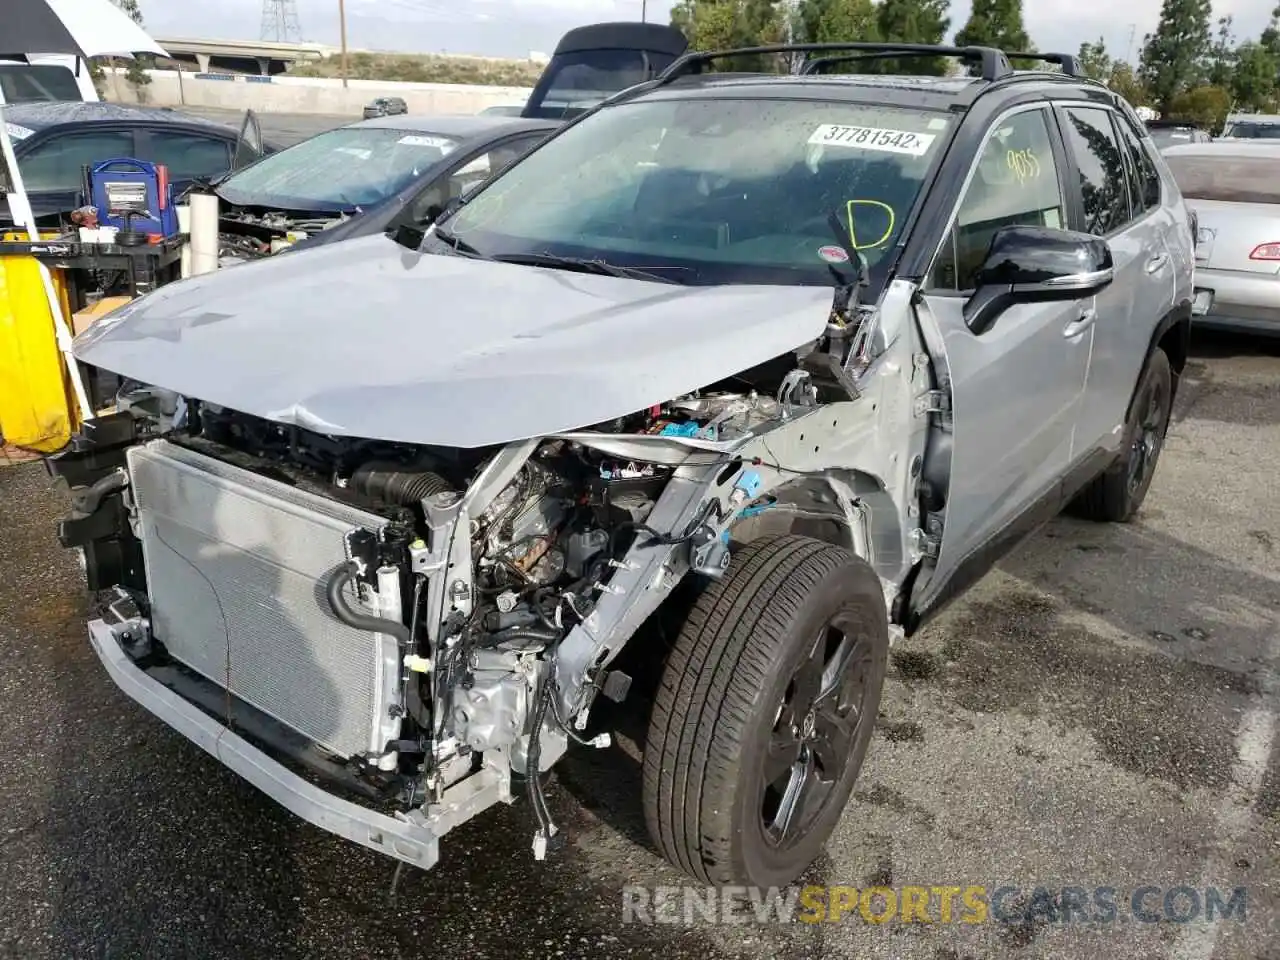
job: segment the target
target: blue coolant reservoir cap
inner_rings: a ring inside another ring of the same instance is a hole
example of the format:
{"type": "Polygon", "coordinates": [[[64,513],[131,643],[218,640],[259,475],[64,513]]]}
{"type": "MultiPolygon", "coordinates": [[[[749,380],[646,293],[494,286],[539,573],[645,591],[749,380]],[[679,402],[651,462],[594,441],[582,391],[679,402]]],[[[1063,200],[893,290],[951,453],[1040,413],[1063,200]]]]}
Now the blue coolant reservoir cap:
{"type": "Polygon", "coordinates": [[[684,423],[671,423],[664,426],[660,433],[660,436],[690,438],[694,438],[698,435],[700,428],[696,422],[691,421],[684,423]]]}
{"type": "Polygon", "coordinates": [[[763,483],[762,479],[757,471],[746,471],[739,478],[735,484],[735,490],[741,491],[747,500],[753,499],[758,495],[763,483]]]}

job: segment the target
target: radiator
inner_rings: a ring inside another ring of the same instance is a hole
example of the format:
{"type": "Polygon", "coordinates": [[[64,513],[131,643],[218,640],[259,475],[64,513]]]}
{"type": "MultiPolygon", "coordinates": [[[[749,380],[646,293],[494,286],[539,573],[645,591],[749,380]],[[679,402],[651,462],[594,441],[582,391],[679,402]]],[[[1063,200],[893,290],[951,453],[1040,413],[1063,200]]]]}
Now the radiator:
{"type": "MultiPolygon", "coordinates": [[[[151,607],[152,632],[174,658],[246,702],[342,757],[378,750],[378,730],[390,707],[385,671],[386,636],[353,630],[334,617],[324,596],[324,579],[348,559],[345,535],[359,527],[377,533],[387,524],[382,517],[283,484],[159,439],[127,452],[133,497],[137,507],[151,607]]],[[[348,589],[351,606],[372,614],[378,613],[348,589]]]]}

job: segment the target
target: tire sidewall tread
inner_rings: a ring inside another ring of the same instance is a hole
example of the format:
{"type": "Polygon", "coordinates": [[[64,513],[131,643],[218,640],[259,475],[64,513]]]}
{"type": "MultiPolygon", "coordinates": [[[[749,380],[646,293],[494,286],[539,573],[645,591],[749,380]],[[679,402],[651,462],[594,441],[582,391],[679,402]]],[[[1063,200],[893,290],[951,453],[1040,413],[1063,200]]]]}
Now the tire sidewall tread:
{"type": "MultiPolygon", "coordinates": [[[[750,542],[738,551],[728,575],[706,587],[694,604],[672,648],[653,705],[644,759],[644,805],[648,829],[663,856],[687,873],[707,883],[783,878],[778,870],[743,852],[753,850],[742,826],[760,816],[743,805],[760,802],[751,787],[759,770],[761,725],[804,652],[803,646],[832,612],[858,605],[877,648],[878,669],[872,677],[876,705],[887,659],[888,623],[880,581],[865,562],[832,543],[786,534],[750,542]]],[[[834,802],[797,851],[816,856],[844,806],[834,802]]],[[[836,789],[851,788],[861,757],[836,789]]]]}
{"type": "Polygon", "coordinates": [[[1074,505],[1076,512],[1087,519],[1103,522],[1125,523],[1133,519],[1144,501],[1159,464],[1159,458],[1171,419],[1173,396],[1173,371],[1168,355],[1158,346],[1153,351],[1142,371],[1129,409],[1126,414],[1122,453],[1118,461],[1105,472],[1096,478],[1081,492],[1074,505]],[[1163,426],[1156,464],[1144,485],[1134,494],[1128,489],[1128,467],[1136,432],[1140,427],[1139,420],[1145,408],[1145,398],[1155,379],[1163,380],[1165,403],[1163,413],[1163,426]]]}

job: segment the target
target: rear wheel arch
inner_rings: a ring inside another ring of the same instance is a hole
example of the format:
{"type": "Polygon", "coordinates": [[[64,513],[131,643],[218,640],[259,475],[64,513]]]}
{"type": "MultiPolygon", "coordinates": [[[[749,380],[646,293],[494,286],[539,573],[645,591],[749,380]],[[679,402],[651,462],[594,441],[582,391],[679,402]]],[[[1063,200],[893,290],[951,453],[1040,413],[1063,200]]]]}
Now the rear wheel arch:
{"type": "Polygon", "coordinates": [[[1168,358],[1173,375],[1173,391],[1175,399],[1180,379],[1188,361],[1191,329],[1191,302],[1183,300],[1162,317],[1152,334],[1141,365],[1136,373],[1130,407],[1138,387],[1156,349],[1161,349],[1168,358]]]}

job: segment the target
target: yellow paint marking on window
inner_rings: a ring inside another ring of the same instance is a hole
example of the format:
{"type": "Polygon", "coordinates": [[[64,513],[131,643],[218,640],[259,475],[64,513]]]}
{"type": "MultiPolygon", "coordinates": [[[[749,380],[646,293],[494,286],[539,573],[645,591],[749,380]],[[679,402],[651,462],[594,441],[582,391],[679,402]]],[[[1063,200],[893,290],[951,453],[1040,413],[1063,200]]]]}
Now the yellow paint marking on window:
{"type": "Polygon", "coordinates": [[[1021,184],[1031,180],[1038,179],[1041,173],[1041,164],[1032,149],[1007,150],[1005,161],[1008,168],[1017,178],[1021,184]]]}
{"type": "Polygon", "coordinates": [[[862,250],[873,249],[886,243],[893,233],[896,223],[896,214],[892,207],[882,201],[867,199],[855,199],[847,202],[847,207],[846,211],[851,244],[854,250],[862,250]],[[860,244],[856,236],[855,221],[855,208],[860,205],[876,208],[884,211],[888,217],[887,227],[881,236],[872,243],[860,244]]]}

